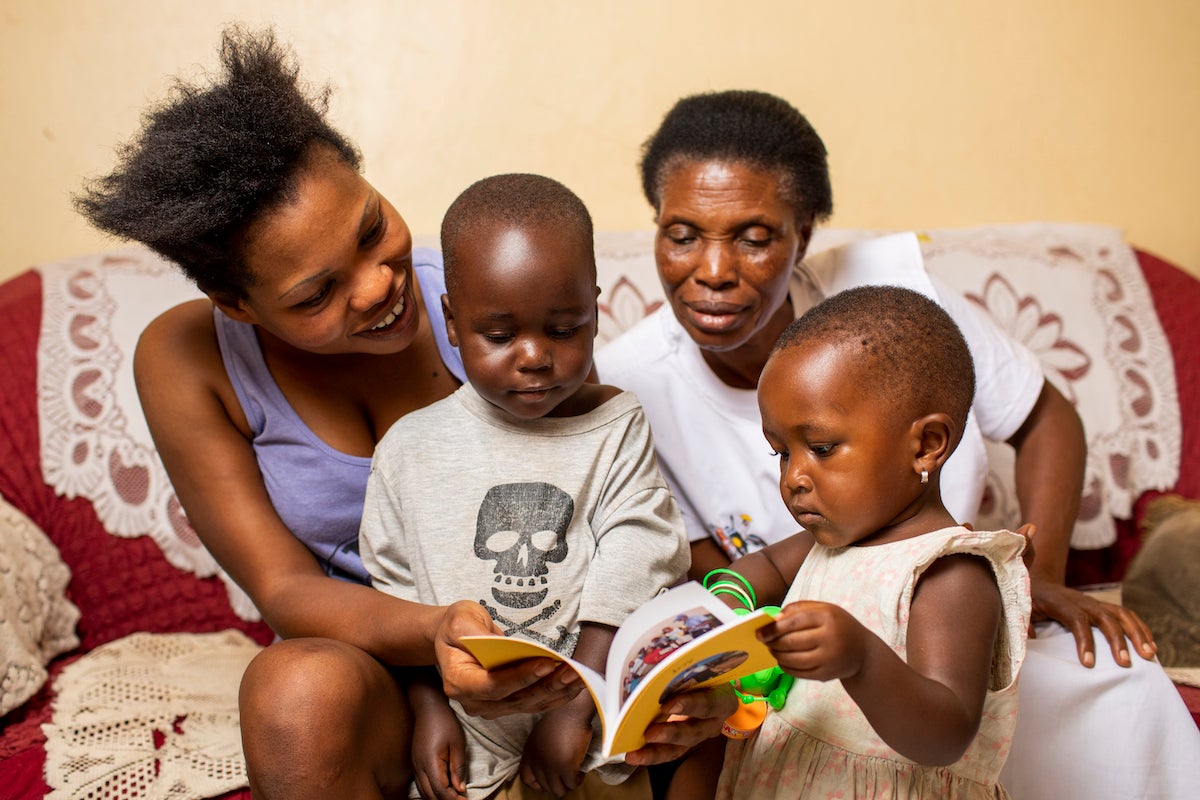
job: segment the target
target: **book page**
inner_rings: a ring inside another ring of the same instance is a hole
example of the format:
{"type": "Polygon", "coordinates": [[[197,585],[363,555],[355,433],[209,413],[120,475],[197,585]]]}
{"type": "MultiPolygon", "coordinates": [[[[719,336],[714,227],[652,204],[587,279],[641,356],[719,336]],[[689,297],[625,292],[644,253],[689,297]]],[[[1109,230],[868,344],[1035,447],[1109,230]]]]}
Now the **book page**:
{"type": "MultiPolygon", "coordinates": [[[[775,659],[768,647],[757,639],[756,631],[774,619],[764,611],[760,610],[744,616],[737,616],[681,645],[637,680],[616,715],[616,725],[605,728],[605,755],[627,752],[641,747],[644,743],[644,731],[676,693],[720,684],[776,665],[775,659]]],[[[612,696],[615,682],[611,677],[608,681],[608,693],[612,696]]]]}
{"type": "Polygon", "coordinates": [[[604,734],[603,754],[607,757],[643,747],[645,730],[674,693],[716,685],[776,665],[770,650],[756,638],[755,632],[773,619],[762,610],[740,616],[696,582],[689,582],[656,596],[631,614],[615,633],[606,664],[605,676],[538,643],[500,636],[464,636],[461,643],[488,669],[528,658],[543,657],[568,663],[580,674],[598,710],[604,734]]]}
{"type": "Polygon", "coordinates": [[[546,658],[568,663],[582,678],[600,716],[602,727],[607,727],[605,702],[608,695],[604,676],[587,666],[540,644],[522,639],[491,635],[462,636],[461,644],[488,670],[528,658],[546,658]]]}
{"type": "Polygon", "coordinates": [[[628,617],[615,634],[607,661],[606,678],[609,695],[606,701],[610,708],[619,708],[648,674],[674,651],[722,625],[738,619],[734,611],[696,582],[691,581],[664,592],[641,606],[628,617]]]}

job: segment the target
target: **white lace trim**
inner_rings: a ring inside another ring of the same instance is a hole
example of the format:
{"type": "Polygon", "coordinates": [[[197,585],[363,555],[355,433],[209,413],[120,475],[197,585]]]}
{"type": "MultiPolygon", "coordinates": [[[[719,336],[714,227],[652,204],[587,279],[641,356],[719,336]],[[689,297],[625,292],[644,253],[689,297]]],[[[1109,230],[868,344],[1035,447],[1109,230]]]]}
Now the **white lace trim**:
{"type": "Polygon", "coordinates": [[[51,789],[48,800],[102,800],[135,797],[199,800],[220,795],[248,785],[240,739],[237,694],[242,672],[261,648],[238,631],[209,634],[135,634],[101,646],[65,668],[55,682],[53,722],[42,726],[47,738],[45,776],[51,789]]]}
{"type": "Polygon", "coordinates": [[[105,530],[122,537],[152,536],[171,565],[202,577],[219,575],[226,584],[233,609],[241,618],[256,621],[261,618],[249,599],[219,567],[190,527],[152,442],[138,400],[132,374],[132,357],[139,334],[156,315],[174,305],[201,295],[173,266],[141,247],[84,256],[38,267],[43,283],[43,311],[38,347],[38,402],[42,468],[45,481],[63,496],[90,499],[105,530]]]}

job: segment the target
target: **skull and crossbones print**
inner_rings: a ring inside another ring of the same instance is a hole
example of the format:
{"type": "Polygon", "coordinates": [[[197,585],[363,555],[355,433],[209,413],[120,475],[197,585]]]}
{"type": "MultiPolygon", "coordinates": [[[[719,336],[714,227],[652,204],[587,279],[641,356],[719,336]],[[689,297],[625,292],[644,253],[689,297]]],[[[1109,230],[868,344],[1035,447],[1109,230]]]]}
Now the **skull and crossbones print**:
{"type": "Polygon", "coordinates": [[[491,487],[482,499],[477,518],[474,552],[480,560],[494,562],[494,578],[490,593],[492,600],[504,609],[520,611],[538,609],[536,613],[522,620],[516,620],[513,612],[492,606],[485,598],[479,600],[497,624],[505,628],[505,635],[518,634],[564,653],[573,652],[579,634],[562,625],[554,625],[557,636],[548,636],[531,626],[553,619],[561,608],[563,602],[556,597],[552,602],[546,602],[553,586],[550,565],[561,563],[570,551],[567,533],[574,511],[574,500],[560,488],[543,482],[501,484],[491,487]]]}

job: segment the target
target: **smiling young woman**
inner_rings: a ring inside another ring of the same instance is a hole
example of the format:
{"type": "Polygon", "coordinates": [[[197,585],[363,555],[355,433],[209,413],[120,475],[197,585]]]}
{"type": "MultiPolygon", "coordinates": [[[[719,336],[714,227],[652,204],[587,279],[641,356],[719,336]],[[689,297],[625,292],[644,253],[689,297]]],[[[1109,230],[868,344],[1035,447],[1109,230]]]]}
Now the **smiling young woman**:
{"type": "Polygon", "coordinates": [[[543,660],[489,673],[455,644],[462,634],[496,632],[489,616],[476,602],[434,607],[403,601],[371,589],[358,552],[358,532],[373,446],[395,420],[452,393],[464,378],[460,359],[447,340],[441,313],[442,263],[437,251],[414,250],[403,217],[361,176],[358,151],[324,120],[325,94],[306,95],[289,52],[268,33],[253,35],[231,29],[222,41],[223,74],[212,85],[180,86],[170,101],[153,110],[111,174],[95,180],[76,200],[81,212],[104,231],[144,243],[178,264],[209,297],[168,310],[147,327],[136,350],[134,372],[147,423],[190,523],[224,569],[243,587],[282,640],[264,650],[248,668],[240,689],[241,731],[255,797],[408,796],[411,716],[392,667],[439,664],[447,690],[477,714],[532,712],[563,703],[578,692],[579,683],[543,660]]]}

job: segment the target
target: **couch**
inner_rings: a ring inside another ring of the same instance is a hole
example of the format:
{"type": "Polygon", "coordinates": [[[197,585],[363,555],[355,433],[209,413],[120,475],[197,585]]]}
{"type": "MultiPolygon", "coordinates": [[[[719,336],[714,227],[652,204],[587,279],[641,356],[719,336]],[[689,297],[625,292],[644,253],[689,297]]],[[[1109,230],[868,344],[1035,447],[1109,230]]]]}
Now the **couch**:
{"type": "MultiPolygon", "coordinates": [[[[6,576],[62,601],[49,624],[25,607],[0,618],[0,625],[58,625],[57,639],[34,642],[43,662],[5,680],[30,695],[0,719],[0,799],[42,797],[50,792],[44,770],[59,738],[82,735],[102,704],[118,708],[131,700],[94,689],[132,680],[163,663],[199,663],[206,712],[175,711],[160,721],[113,727],[91,758],[59,761],[55,797],[248,796],[235,751],[209,761],[206,742],[236,743],[235,691],[238,667],[273,636],[244,596],[218,569],[191,531],[155,456],[132,392],[129,361],[139,324],[195,291],[146,249],[124,248],[35,267],[0,283],[0,496],[23,520],[22,536],[43,535],[50,545],[14,565],[0,551],[0,598],[6,576]],[[81,696],[82,664],[103,677],[81,696]],[[76,714],[70,727],[58,718],[68,697],[76,714]],[[90,665],[97,653],[109,657],[101,674],[90,665]],[[224,678],[204,669],[204,663],[230,671],[224,678]]],[[[1200,281],[1147,251],[1130,249],[1112,229],[1069,225],[1022,225],[925,232],[921,237],[931,273],[957,288],[1040,354],[1049,375],[1082,410],[1091,450],[1085,496],[1067,581],[1074,586],[1119,583],[1139,546],[1138,521],[1150,499],[1166,491],[1200,499],[1200,364],[1192,355],[1200,338],[1200,281]]],[[[601,345],[659,306],[663,296],[654,273],[649,232],[598,234],[601,345]]],[[[1010,455],[999,445],[979,525],[1017,523],[1010,455]]],[[[869,235],[869,231],[824,230],[814,236],[813,250],[869,235]]],[[[1180,693],[1200,725],[1200,689],[1180,685],[1180,693]]]]}

